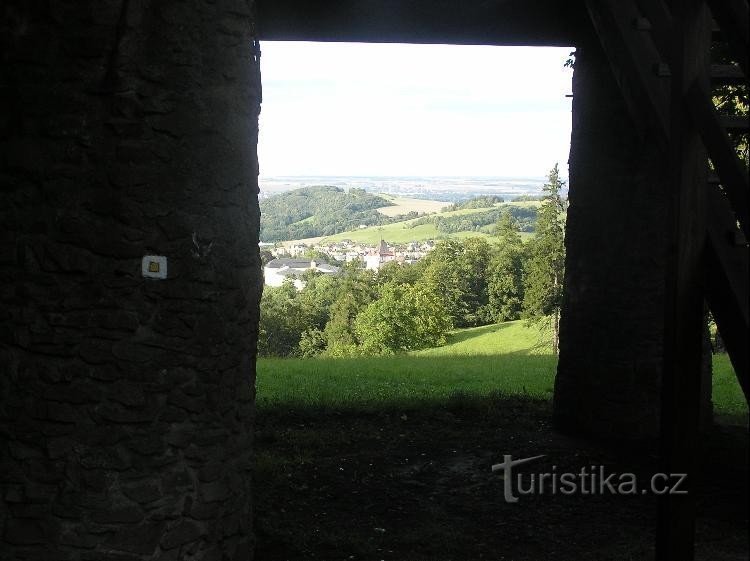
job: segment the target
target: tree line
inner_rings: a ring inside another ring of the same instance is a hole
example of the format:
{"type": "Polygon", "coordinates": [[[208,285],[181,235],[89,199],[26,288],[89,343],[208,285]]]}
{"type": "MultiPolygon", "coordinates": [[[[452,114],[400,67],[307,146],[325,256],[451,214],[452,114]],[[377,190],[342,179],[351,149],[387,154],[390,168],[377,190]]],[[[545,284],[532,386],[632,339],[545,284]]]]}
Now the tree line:
{"type": "Polygon", "coordinates": [[[510,214],[517,222],[520,231],[529,233],[534,231],[537,214],[537,208],[533,207],[512,205],[496,207],[492,204],[490,208],[469,206],[462,208],[488,208],[474,213],[449,216],[439,215],[422,217],[410,223],[404,227],[412,228],[425,224],[434,224],[436,229],[443,234],[449,234],[468,231],[469,232],[490,232],[503,214],[510,214]]]}
{"type": "Polygon", "coordinates": [[[297,189],[276,195],[260,201],[261,213],[261,222],[260,237],[262,241],[270,242],[330,235],[357,228],[360,224],[379,225],[391,223],[394,219],[378,212],[377,208],[392,206],[391,202],[382,197],[367,192],[362,189],[353,188],[346,192],[341,188],[333,186],[314,186],[297,189]]]}
{"type": "Polygon", "coordinates": [[[536,222],[536,236],[523,243],[519,222],[508,208],[499,214],[493,238],[448,239],[441,242],[424,258],[412,265],[386,264],[377,272],[362,270],[358,264],[346,264],[339,275],[305,274],[305,287],[299,291],[289,282],[277,288],[265,287],[262,299],[258,349],[260,356],[327,356],[332,357],[389,354],[443,345],[449,331],[455,328],[471,327],[524,318],[533,321],[549,321],[555,350],[564,272],[564,225],[565,203],[561,194],[562,185],[557,164],[549,174],[536,222]]]}

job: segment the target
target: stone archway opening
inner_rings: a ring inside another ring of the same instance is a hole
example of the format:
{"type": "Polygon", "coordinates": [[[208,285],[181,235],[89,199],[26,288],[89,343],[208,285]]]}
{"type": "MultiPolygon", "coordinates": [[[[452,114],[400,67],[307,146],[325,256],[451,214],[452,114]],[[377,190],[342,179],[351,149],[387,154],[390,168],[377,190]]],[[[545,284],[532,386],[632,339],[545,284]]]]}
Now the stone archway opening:
{"type": "MultiPolygon", "coordinates": [[[[258,62],[252,49],[256,28],[261,40],[370,41],[504,45],[575,45],[588,53],[579,58],[573,133],[571,234],[567,328],[566,388],[561,388],[558,423],[592,433],[639,435],[652,430],[662,329],[663,227],[665,171],[649,144],[633,133],[622,96],[583,3],[548,0],[494,0],[478,2],[391,0],[260,1],[224,0],[213,2],[35,2],[6,0],[0,15],[1,89],[6,110],[0,120],[0,213],[5,231],[0,256],[2,326],[0,330],[0,537],[3,555],[14,559],[246,561],[253,558],[251,477],[255,358],[261,280],[258,244],[256,129],[260,100],[258,62]],[[167,263],[167,277],[149,278],[151,264],[167,263]],[[610,317],[601,316],[599,303],[612,304],[610,317]]],[[[496,495],[452,512],[473,512],[479,504],[495,527],[483,534],[466,525],[464,535],[478,546],[488,535],[514,539],[521,554],[535,560],[549,554],[549,544],[566,545],[592,519],[587,513],[561,534],[539,526],[538,510],[528,509],[524,533],[503,533],[496,495]]],[[[401,425],[412,422],[421,438],[429,437],[429,428],[396,415],[361,427],[376,450],[398,442],[401,425]],[[390,440],[376,439],[382,427],[390,440]]],[[[370,484],[373,497],[385,489],[367,465],[345,497],[355,512],[374,512],[361,487],[370,484]]],[[[450,533],[428,527],[419,540],[433,540],[441,553],[451,553],[450,533]]],[[[742,505],[714,514],[731,543],[737,517],[727,521],[725,512],[745,512],[742,505]]],[[[459,441],[466,433],[460,399],[449,423],[459,441]]],[[[733,474],[747,475],[741,460],[728,459],[714,481],[732,484],[725,466],[740,466],[733,474]]],[[[373,524],[357,543],[373,543],[372,536],[395,534],[397,529],[373,524]]],[[[444,513],[429,499],[415,511],[428,522],[444,513]]],[[[640,536],[655,526],[640,510],[630,528],[640,536]]],[[[310,488],[294,485],[283,509],[292,509],[310,488]]],[[[413,467],[401,466],[410,486],[422,488],[413,467]]],[[[350,462],[317,475],[325,484],[330,473],[350,473],[350,462]]],[[[621,524],[606,512],[600,517],[617,536],[621,524]]],[[[719,509],[742,497],[735,487],[725,494],[719,509]]],[[[448,477],[436,497],[450,501],[452,480],[448,477]]],[[[457,462],[451,474],[466,481],[466,465],[457,462]]],[[[328,541],[325,558],[340,554],[339,543],[328,541]]],[[[490,440],[505,424],[484,426],[490,440]]],[[[727,555],[742,556],[746,543],[738,550],[729,542],[727,555]]],[[[315,507],[301,523],[326,514],[315,507]]],[[[312,436],[302,426],[296,444],[312,436]]],[[[427,462],[418,473],[431,473],[427,462]]]]}

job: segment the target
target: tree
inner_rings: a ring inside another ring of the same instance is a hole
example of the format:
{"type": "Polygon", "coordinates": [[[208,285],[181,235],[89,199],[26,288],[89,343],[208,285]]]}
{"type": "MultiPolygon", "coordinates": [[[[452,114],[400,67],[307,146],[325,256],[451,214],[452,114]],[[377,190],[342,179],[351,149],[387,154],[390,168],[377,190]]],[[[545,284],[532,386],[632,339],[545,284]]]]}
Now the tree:
{"type": "Polygon", "coordinates": [[[325,350],[327,344],[324,333],[320,330],[316,328],[312,328],[302,333],[299,343],[299,355],[305,358],[309,358],[321,355],[325,350]]]}
{"type": "Polygon", "coordinates": [[[261,300],[258,345],[258,352],[260,356],[289,356],[297,352],[300,339],[305,328],[297,296],[297,291],[291,280],[287,280],[281,287],[265,287],[261,300]]]}
{"type": "Polygon", "coordinates": [[[393,261],[383,264],[377,272],[376,279],[378,285],[382,285],[391,282],[398,284],[414,284],[419,281],[423,274],[424,262],[420,261],[412,264],[403,264],[393,261]]]}
{"type": "Polygon", "coordinates": [[[330,317],[331,307],[336,299],[342,282],[339,276],[312,271],[307,271],[302,275],[306,285],[303,290],[298,293],[297,298],[304,323],[311,329],[323,330],[330,317]]]}
{"type": "Polygon", "coordinates": [[[355,323],[355,331],[363,352],[367,354],[387,354],[437,346],[445,343],[445,336],[451,325],[442,299],[423,284],[413,285],[389,283],[382,286],[380,297],[368,305],[357,317],[355,323]]]}
{"type": "Polygon", "coordinates": [[[517,220],[508,212],[504,212],[501,216],[496,227],[496,234],[499,238],[499,248],[491,257],[488,274],[488,294],[489,298],[488,307],[492,321],[499,322],[519,319],[523,309],[524,291],[524,273],[525,249],[520,234],[520,230],[517,220]]]}
{"type": "Polygon", "coordinates": [[[302,257],[309,260],[314,261],[318,264],[327,264],[337,266],[341,266],[342,262],[334,258],[330,255],[320,250],[309,248],[303,252],[302,257]]]}
{"type": "Polygon", "coordinates": [[[421,282],[428,286],[431,291],[441,296],[448,314],[453,324],[458,327],[463,327],[480,325],[488,321],[487,306],[489,299],[487,289],[487,270],[490,262],[491,248],[488,242],[481,238],[469,238],[461,241],[452,239],[441,241],[425,259],[424,272],[421,282]]]}
{"type": "Polygon", "coordinates": [[[330,318],[325,327],[323,334],[326,344],[325,355],[334,357],[349,356],[356,353],[357,345],[357,340],[354,330],[354,322],[357,316],[364,306],[352,293],[345,292],[331,305],[330,318]]]}
{"type": "Polygon", "coordinates": [[[354,323],[357,316],[376,296],[375,277],[372,271],[361,271],[351,264],[346,264],[342,270],[342,276],[336,291],[330,293],[336,297],[330,307],[329,318],[324,328],[323,333],[326,343],[325,355],[337,357],[358,354],[358,342],[355,332],[354,323]]]}
{"type": "Polygon", "coordinates": [[[271,261],[275,258],[271,251],[270,251],[266,249],[262,249],[264,250],[260,250],[260,254],[261,260],[262,265],[265,266],[271,261]]]}
{"type": "Polygon", "coordinates": [[[553,336],[552,345],[556,355],[559,347],[559,320],[563,294],[564,262],[565,257],[564,234],[565,203],[561,194],[564,183],[559,177],[559,165],[555,164],[544,187],[544,197],[538,213],[535,238],[529,243],[529,256],[526,266],[524,301],[524,314],[532,322],[550,320],[553,336]]]}

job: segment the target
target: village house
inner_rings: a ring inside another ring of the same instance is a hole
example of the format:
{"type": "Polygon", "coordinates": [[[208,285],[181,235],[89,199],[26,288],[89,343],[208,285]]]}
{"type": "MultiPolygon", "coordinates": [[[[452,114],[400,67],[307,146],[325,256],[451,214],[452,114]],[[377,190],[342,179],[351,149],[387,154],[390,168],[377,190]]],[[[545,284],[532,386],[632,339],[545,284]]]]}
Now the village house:
{"type": "Polygon", "coordinates": [[[365,269],[377,271],[384,264],[395,260],[395,253],[390,249],[385,241],[381,239],[380,243],[377,249],[371,249],[365,257],[365,269]]]}
{"type": "Polygon", "coordinates": [[[313,271],[324,274],[337,274],[340,270],[338,267],[324,263],[318,263],[312,260],[285,258],[278,258],[269,262],[264,268],[264,283],[268,286],[279,287],[288,279],[292,279],[295,286],[299,291],[306,285],[301,278],[303,274],[309,271],[313,271]]]}

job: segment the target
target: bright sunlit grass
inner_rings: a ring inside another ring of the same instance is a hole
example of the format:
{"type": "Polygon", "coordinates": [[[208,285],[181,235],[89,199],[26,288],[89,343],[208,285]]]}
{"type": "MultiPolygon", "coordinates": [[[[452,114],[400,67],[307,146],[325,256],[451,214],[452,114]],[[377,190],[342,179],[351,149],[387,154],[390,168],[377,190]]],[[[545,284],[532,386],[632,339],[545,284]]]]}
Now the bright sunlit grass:
{"type": "MultiPolygon", "coordinates": [[[[379,357],[362,357],[342,359],[258,359],[257,404],[260,409],[276,406],[295,408],[355,409],[370,411],[393,407],[415,407],[457,398],[481,398],[496,394],[527,397],[543,400],[551,400],[557,360],[552,354],[543,330],[536,326],[528,327],[524,320],[461,330],[452,333],[446,346],[402,355],[379,357]]],[[[747,418],[747,405],[726,354],[714,358],[713,399],[717,420],[743,424],[747,418]]]]}

